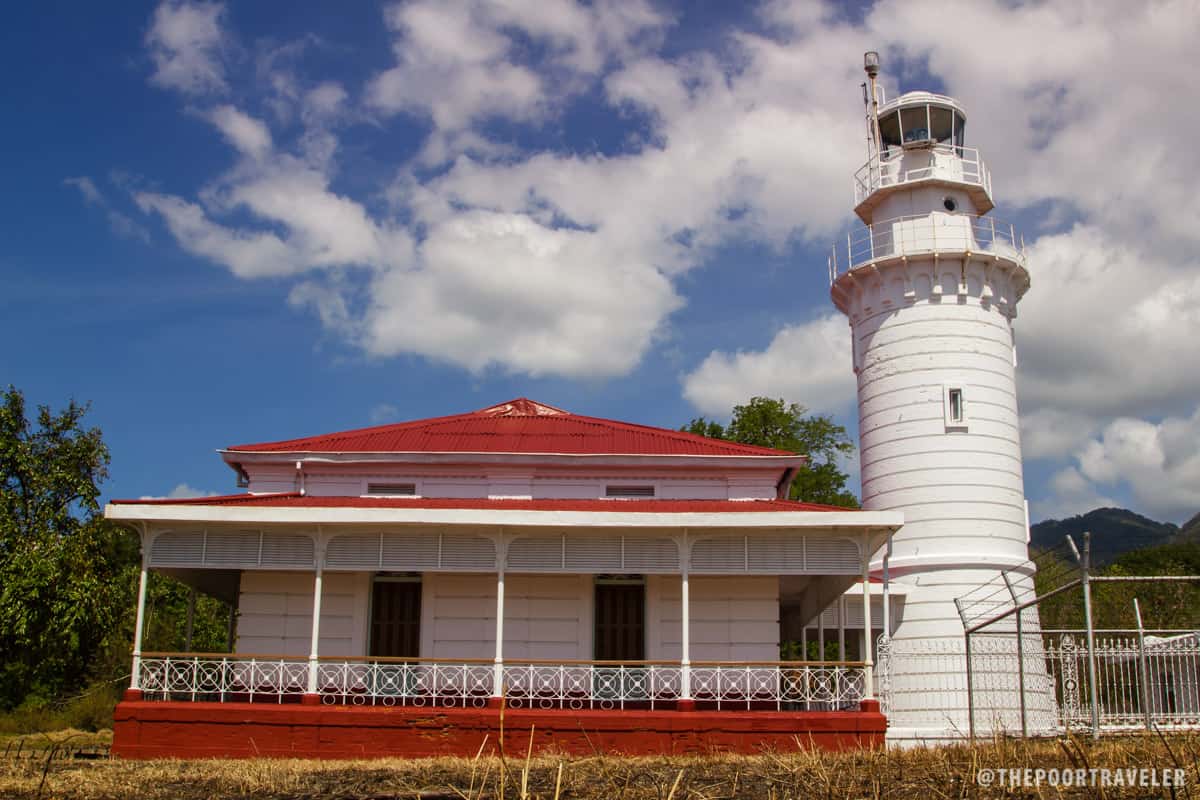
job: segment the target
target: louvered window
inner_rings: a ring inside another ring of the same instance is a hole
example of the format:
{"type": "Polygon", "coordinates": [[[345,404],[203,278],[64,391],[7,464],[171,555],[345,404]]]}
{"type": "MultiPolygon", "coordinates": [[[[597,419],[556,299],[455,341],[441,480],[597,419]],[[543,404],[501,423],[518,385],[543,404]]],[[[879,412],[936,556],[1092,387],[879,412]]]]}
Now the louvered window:
{"type": "Polygon", "coordinates": [[[195,566],[202,563],[204,548],[204,530],[179,530],[161,533],[155,537],[151,546],[150,561],[151,566],[195,566]]]}
{"type": "Polygon", "coordinates": [[[438,565],[439,536],[435,533],[420,533],[412,534],[383,534],[380,561],[380,570],[413,570],[436,569],[438,565]]]}
{"type": "Polygon", "coordinates": [[[652,485],[608,485],[606,488],[606,497],[613,498],[651,498],[655,497],[655,487],[652,485]]]}
{"type": "Polygon", "coordinates": [[[632,537],[626,536],[624,540],[624,556],[622,570],[646,574],[677,573],[680,568],[679,546],[674,540],[667,538],[632,537]]]}
{"type": "Polygon", "coordinates": [[[842,538],[833,539],[813,537],[806,542],[806,569],[812,573],[857,575],[861,573],[861,567],[859,548],[854,541],[842,538]]]}
{"type": "Polygon", "coordinates": [[[488,538],[467,534],[442,534],[431,532],[362,534],[338,535],[331,538],[326,548],[326,568],[334,570],[374,570],[407,571],[440,570],[457,572],[474,571],[494,571],[496,567],[496,551],[494,542],[488,538]]]}
{"type": "Polygon", "coordinates": [[[415,483],[398,483],[371,482],[367,484],[366,494],[369,496],[416,496],[416,487],[415,483]]]}

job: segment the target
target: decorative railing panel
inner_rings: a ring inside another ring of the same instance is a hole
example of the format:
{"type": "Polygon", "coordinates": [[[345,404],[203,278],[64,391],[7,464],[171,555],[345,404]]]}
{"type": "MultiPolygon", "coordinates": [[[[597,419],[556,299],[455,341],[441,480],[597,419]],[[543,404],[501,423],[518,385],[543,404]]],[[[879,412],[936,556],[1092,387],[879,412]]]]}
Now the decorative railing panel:
{"type": "MultiPolygon", "coordinates": [[[[679,700],[692,699],[698,708],[785,711],[856,710],[864,697],[866,666],[858,662],[696,663],[686,667],[678,662],[636,662],[632,663],[511,661],[499,668],[490,660],[448,662],[429,660],[364,659],[318,659],[314,684],[323,705],[483,707],[500,694],[511,708],[594,710],[674,708],[679,700]]],[[[310,663],[306,658],[155,653],[143,655],[140,664],[140,686],[147,700],[296,703],[309,691],[310,663]]]]}

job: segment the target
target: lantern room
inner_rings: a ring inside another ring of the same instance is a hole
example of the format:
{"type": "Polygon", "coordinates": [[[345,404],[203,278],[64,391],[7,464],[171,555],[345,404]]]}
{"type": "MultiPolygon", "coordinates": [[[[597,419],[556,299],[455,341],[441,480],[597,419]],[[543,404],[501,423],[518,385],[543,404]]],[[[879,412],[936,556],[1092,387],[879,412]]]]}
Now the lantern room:
{"type": "Polygon", "coordinates": [[[961,149],[964,145],[965,113],[953,98],[927,92],[909,92],[885,104],[879,111],[878,122],[881,145],[885,154],[896,148],[907,149],[929,148],[939,144],[961,149]]]}

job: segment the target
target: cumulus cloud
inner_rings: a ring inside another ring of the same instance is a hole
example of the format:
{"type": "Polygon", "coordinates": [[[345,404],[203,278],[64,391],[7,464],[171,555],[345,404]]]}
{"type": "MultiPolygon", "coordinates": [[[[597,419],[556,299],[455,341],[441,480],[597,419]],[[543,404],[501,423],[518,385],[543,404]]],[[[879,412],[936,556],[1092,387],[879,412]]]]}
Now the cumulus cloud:
{"type": "Polygon", "coordinates": [[[851,345],[849,328],[844,316],[829,314],[799,325],[786,327],[777,333],[765,350],[730,353],[714,351],[684,379],[684,396],[704,414],[723,417],[736,405],[753,396],[783,397],[801,403],[814,413],[840,412],[855,401],[855,379],[850,367],[851,345]]]}
{"type": "Polygon", "coordinates": [[[218,493],[195,488],[186,483],[179,483],[169,492],[165,495],[153,496],[143,496],[139,499],[147,500],[166,499],[187,499],[192,498],[217,496],[218,493]]]}
{"type": "Polygon", "coordinates": [[[272,138],[269,130],[264,123],[230,105],[222,105],[207,113],[208,118],[230,144],[243,154],[253,158],[261,158],[269,154],[272,148],[272,138]]]}
{"type": "Polygon", "coordinates": [[[1115,239],[1095,225],[1079,225],[1064,233],[1041,237],[1029,250],[1033,287],[1020,305],[1017,325],[1021,401],[1028,412],[1104,420],[1115,415],[1156,415],[1190,412],[1196,397],[1200,397],[1200,349],[1194,345],[1200,338],[1200,259],[1169,259],[1140,245],[1115,239]]]}
{"type": "Polygon", "coordinates": [[[385,21],[395,36],[396,65],[375,77],[368,86],[368,102],[384,113],[404,112],[428,116],[435,126],[436,139],[491,116],[526,121],[543,115],[553,103],[585,85],[577,78],[595,74],[613,59],[625,54],[641,33],[660,29],[667,21],[646,2],[601,2],[588,6],[568,0],[462,0],[450,1],[396,3],[385,10],[385,21]],[[530,40],[546,51],[537,64],[518,63],[530,40]]]}
{"type": "Polygon", "coordinates": [[[1102,492],[1116,488],[1128,488],[1140,507],[1156,518],[1181,521],[1193,515],[1200,506],[1200,406],[1188,417],[1168,417],[1157,423],[1129,417],[1118,417],[1107,424],[1099,435],[1086,442],[1075,454],[1075,464],[1057,473],[1053,482],[1054,496],[1051,502],[1067,507],[1077,498],[1085,498],[1087,502],[1102,498],[1102,492]]]}
{"type": "Polygon", "coordinates": [[[221,53],[225,43],[225,34],[221,25],[225,4],[212,2],[188,2],[184,0],[167,0],[156,8],[145,41],[155,68],[151,81],[160,87],[177,90],[186,94],[201,95],[224,91],[227,87],[221,53]]]}

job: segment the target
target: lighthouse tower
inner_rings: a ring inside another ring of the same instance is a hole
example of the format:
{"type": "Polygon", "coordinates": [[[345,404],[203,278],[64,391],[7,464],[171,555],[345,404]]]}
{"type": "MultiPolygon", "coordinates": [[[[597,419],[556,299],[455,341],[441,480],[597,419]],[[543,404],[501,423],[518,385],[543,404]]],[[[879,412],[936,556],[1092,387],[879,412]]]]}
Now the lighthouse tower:
{"type": "MultiPolygon", "coordinates": [[[[986,215],[994,208],[989,174],[978,151],[965,145],[965,110],[954,98],[926,92],[909,92],[883,103],[876,85],[878,54],[866,54],[869,159],[855,176],[855,212],[864,224],[835,246],[830,262],[831,296],[851,325],[858,398],[863,507],[870,510],[902,510],[905,522],[887,553],[889,578],[904,595],[903,611],[892,620],[891,736],[920,739],[965,735],[968,729],[963,624],[953,601],[1006,574],[1028,591],[1034,567],[1029,560],[1015,376],[1016,353],[1012,331],[1018,302],[1030,285],[1021,238],[1013,228],[986,215]]],[[[872,564],[873,575],[882,574],[885,553],[878,553],[872,564]]],[[[1013,692],[998,704],[1018,706],[1021,698],[1013,692]]]]}

